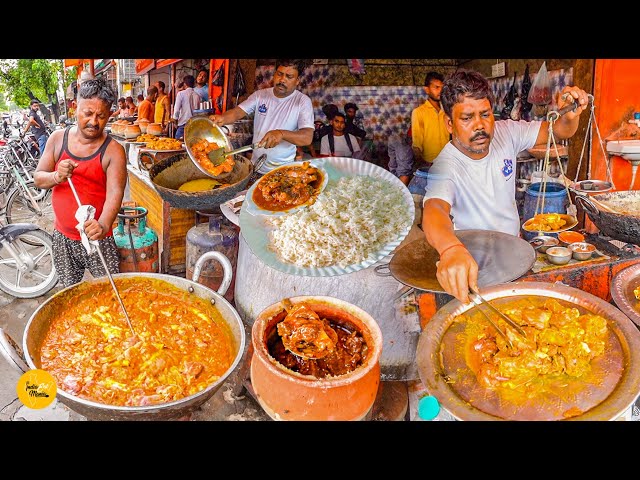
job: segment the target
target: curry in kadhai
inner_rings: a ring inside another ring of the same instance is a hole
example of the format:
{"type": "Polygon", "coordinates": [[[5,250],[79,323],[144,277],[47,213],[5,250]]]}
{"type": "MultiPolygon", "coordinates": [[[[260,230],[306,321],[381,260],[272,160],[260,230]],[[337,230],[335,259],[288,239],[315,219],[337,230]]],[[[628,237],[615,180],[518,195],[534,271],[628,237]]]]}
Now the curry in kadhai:
{"type": "Polygon", "coordinates": [[[272,211],[285,211],[303,204],[313,204],[323,182],[323,172],[308,162],[303,162],[302,165],[287,166],[278,168],[264,175],[257,184],[252,197],[253,202],[261,209],[272,211]]]}
{"type": "Polygon", "coordinates": [[[601,316],[588,313],[582,315],[577,308],[564,306],[554,299],[548,299],[541,305],[519,305],[499,309],[526,331],[526,338],[519,334],[502,319],[498,319],[498,325],[510,339],[513,345],[513,349],[508,346],[504,338],[498,334],[494,328],[485,323],[470,322],[467,327],[470,334],[467,353],[467,363],[476,376],[479,383],[488,388],[518,389],[534,383],[541,377],[559,375],[567,375],[571,377],[584,377],[590,372],[592,359],[604,354],[606,340],[608,333],[607,320],[601,316]]]}
{"type": "Polygon", "coordinates": [[[144,406],[174,401],[199,392],[220,378],[234,361],[235,355],[231,331],[219,312],[213,305],[162,280],[138,277],[115,280],[136,334],[130,330],[109,283],[95,285],[90,292],[69,299],[67,309],[53,320],[41,347],[41,367],[53,375],[59,388],[70,394],[100,403],[118,406],[144,406]]]}

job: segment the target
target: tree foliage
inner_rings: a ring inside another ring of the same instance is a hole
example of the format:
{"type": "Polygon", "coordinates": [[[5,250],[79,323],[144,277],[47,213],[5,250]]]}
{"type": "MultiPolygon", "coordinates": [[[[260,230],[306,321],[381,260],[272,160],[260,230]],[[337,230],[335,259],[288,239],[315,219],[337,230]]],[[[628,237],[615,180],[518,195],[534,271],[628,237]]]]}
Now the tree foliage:
{"type": "Polygon", "coordinates": [[[36,99],[42,103],[51,103],[57,119],[58,114],[57,93],[62,66],[61,60],[41,59],[0,59],[0,82],[7,98],[21,108],[28,108],[31,100],[36,99]]]}

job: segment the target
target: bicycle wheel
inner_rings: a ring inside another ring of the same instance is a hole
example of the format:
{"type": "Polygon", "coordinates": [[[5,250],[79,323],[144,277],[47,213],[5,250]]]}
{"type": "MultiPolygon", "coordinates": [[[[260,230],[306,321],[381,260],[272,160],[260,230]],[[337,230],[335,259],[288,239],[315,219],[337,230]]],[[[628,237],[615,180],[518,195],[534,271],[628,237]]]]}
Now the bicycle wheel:
{"type": "Polygon", "coordinates": [[[40,212],[36,211],[29,198],[25,198],[20,188],[15,188],[9,195],[6,206],[6,217],[8,223],[33,223],[49,234],[53,234],[54,222],[54,214],[51,202],[51,190],[47,190],[43,196],[38,196],[39,191],[32,182],[27,183],[34,198],[37,198],[36,202],[40,208],[40,212]]]}
{"type": "Polygon", "coordinates": [[[0,243],[0,290],[19,298],[33,298],[43,295],[52,289],[58,281],[58,276],[53,263],[52,236],[41,230],[34,230],[20,235],[10,244],[23,262],[21,267],[17,261],[9,252],[9,250],[5,244],[0,243]]]}

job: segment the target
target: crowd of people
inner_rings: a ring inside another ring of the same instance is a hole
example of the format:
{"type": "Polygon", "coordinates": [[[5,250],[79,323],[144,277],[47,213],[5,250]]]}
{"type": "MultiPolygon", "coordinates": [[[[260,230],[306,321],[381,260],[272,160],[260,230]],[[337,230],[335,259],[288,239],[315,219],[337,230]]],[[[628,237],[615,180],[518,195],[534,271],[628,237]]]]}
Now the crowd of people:
{"type": "MultiPolygon", "coordinates": [[[[547,121],[495,120],[493,113],[495,101],[487,79],[479,73],[468,70],[458,70],[446,78],[438,72],[427,72],[424,83],[425,102],[412,111],[411,122],[406,131],[389,139],[389,169],[407,185],[417,163],[429,164],[429,181],[425,187],[421,225],[427,242],[438,251],[437,277],[444,290],[464,302],[469,302],[468,292],[477,288],[478,265],[454,233],[461,228],[498,231],[517,236],[521,227],[514,198],[516,154],[548,140],[549,126],[547,121]]],[[[118,98],[118,108],[111,112],[116,93],[102,80],[91,79],[81,84],[78,93],[77,125],[55,131],[48,139],[37,114],[38,103],[33,101],[26,129],[31,129],[41,145],[42,156],[34,176],[36,187],[53,189],[53,206],[55,214],[54,262],[64,286],[77,282],[88,268],[95,277],[103,272],[102,266],[85,249],[76,227],[77,221],[65,206],[74,202],[68,182],[72,175],[82,202],[96,206],[95,217],[85,220],[84,231],[90,240],[98,241],[114,274],[118,269],[111,227],[121,203],[126,182],[125,154],[122,145],[111,141],[104,129],[109,118],[131,115],[137,107],[137,116],[178,125],[175,138],[181,138],[185,125],[203,98],[196,92],[206,77],[199,74],[197,79],[190,75],[183,77],[184,87],[176,85],[175,107],[172,113],[163,82],[147,87],[146,96],[136,107],[131,97],[118,98]]],[[[313,156],[342,156],[360,158],[366,131],[357,115],[358,107],[354,102],[345,102],[342,112],[334,103],[323,106],[326,121],[315,119],[310,97],[298,90],[305,61],[279,58],[276,63],[272,87],[256,90],[236,107],[209,117],[216,125],[227,125],[249,116],[253,116],[253,157],[265,160],[256,174],[261,175],[296,159],[300,148],[309,147],[313,156]]],[[[588,104],[587,92],[567,85],[558,96],[558,109],[573,101],[579,106],[553,123],[553,136],[566,140],[575,134],[580,116],[588,104]]]]}

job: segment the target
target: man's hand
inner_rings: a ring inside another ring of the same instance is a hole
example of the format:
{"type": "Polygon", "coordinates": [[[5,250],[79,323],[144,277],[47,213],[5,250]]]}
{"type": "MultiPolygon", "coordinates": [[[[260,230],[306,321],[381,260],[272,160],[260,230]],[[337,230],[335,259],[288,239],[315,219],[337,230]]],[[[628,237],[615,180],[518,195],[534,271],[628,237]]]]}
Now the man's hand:
{"type": "Polygon", "coordinates": [[[56,169],[58,179],[62,182],[66,179],[71,178],[73,170],[79,166],[79,164],[70,159],[66,159],[61,161],[58,165],[57,170],[56,169]]]}
{"type": "Polygon", "coordinates": [[[85,233],[86,233],[89,240],[101,240],[109,229],[105,230],[101,224],[95,219],[91,219],[86,221],[83,225],[85,233]]]}
{"type": "Polygon", "coordinates": [[[578,87],[574,86],[565,86],[562,91],[558,93],[558,98],[556,102],[557,108],[559,110],[565,106],[576,102],[579,106],[574,110],[565,114],[566,120],[571,120],[577,117],[587,108],[589,100],[586,92],[578,87]]]}
{"type": "Polygon", "coordinates": [[[280,130],[272,130],[267,132],[263,138],[258,142],[258,147],[263,148],[272,148],[281,143],[284,137],[284,133],[280,130]]]}
{"type": "Polygon", "coordinates": [[[215,114],[213,115],[209,115],[208,118],[216,125],[220,126],[224,125],[222,115],[219,115],[215,114]]]}
{"type": "Polygon", "coordinates": [[[469,294],[470,287],[477,289],[478,265],[469,252],[462,244],[455,244],[444,249],[439,261],[436,263],[437,267],[436,276],[440,284],[446,292],[452,295],[465,304],[470,301],[469,294]]]}

